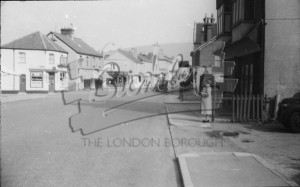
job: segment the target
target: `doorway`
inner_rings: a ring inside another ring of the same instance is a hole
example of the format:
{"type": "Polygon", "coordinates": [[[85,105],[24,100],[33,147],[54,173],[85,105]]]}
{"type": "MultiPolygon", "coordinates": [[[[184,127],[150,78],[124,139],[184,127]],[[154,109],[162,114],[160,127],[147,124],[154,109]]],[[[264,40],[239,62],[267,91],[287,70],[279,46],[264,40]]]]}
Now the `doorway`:
{"type": "Polygon", "coordinates": [[[49,92],[54,92],[55,90],[55,74],[53,73],[49,73],[49,92]]]}
{"type": "Polygon", "coordinates": [[[26,90],[26,76],[27,75],[23,74],[21,75],[20,76],[20,92],[25,92],[26,90]]]}

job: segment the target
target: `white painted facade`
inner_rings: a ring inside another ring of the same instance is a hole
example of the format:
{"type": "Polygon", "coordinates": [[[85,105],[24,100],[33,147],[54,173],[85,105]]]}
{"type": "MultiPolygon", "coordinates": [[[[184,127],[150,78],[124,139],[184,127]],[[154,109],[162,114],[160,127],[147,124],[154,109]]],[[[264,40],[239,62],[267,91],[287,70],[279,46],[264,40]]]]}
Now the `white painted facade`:
{"type": "Polygon", "coordinates": [[[49,73],[54,74],[54,81],[55,91],[60,91],[68,88],[68,77],[67,68],[59,66],[61,62],[61,57],[65,59],[68,57],[67,53],[58,52],[54,51],[32,50],[6,49],[1,49],[1,64],[2,68],[1,77],[1,88],[2,92],[7,91],[13,91],[20,92],[20,75],[25,75],[26,79],[26,92],[35,91],[40,91],[49,92],[49,73]],[[20,57],[25,54],[25,62],[20,57]],[[49,60],[51,58],[54,60],[49,60]],[[50,57],[50,53],[52,57],[50,57]]]}

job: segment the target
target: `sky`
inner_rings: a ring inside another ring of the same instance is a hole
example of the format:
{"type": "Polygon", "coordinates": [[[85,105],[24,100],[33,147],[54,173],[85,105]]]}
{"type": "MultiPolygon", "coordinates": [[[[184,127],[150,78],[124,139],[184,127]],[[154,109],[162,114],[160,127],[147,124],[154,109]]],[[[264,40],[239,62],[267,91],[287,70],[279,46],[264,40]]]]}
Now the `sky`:
{"type": "Polygon", "coordinates": [[[102,50],[106,43],[114,42],[116,46],[108,45],[104,50],[111,50],[111,48],[126,48],[144,45],[151,45],[155,43],[168,43],[193,42],[193,32],[194,22],[201,22],[206,13],[209,16],[213,13],[216,18],[216,0],[107,0],[105,1],[28,1],[5,2],[1,7],[1,45],[5,44],[19,38],[37,31],[39,31],[45,35],[52,31],[60,32],[61,27],[67,27],[72,24],[75,30],[74,36],[82,39],[96,50],[102,50]]]}

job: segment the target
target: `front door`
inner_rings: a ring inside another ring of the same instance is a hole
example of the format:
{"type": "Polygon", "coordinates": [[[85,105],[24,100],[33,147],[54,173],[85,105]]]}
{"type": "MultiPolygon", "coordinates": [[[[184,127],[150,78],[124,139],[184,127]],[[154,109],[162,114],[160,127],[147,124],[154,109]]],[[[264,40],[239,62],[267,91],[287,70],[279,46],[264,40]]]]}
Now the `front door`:
{"type": "Polygon", "coordinates": [[[25,92],[26,90],[26,75],[24,74],[23,73],[20,77],[20,92],[25,92]]]}
{"type": "Polygon", "coordinates": [[[90,89],[91,88],[90,83],[91,85],[90,79],[85,79],[84,82],[84,89],[90,89]]]}
{"type": "Polygon", "coordinates": [[[49,73],[49,92],[54,92],[55,90],[55,74],[53,73],[49,73]]]}

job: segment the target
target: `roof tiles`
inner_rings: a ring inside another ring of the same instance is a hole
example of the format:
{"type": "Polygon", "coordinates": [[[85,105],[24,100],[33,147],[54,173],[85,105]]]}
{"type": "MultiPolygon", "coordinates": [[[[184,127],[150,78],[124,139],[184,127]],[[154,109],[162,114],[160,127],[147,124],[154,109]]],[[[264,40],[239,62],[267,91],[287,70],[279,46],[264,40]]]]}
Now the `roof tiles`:
{"type": "Polygon", "coordinates": [[[9,43],[2,46],[1,47],[1,48],[6,49],[16,49],[35,50],[43,50],[56,51],[66,53],[68,52],[66,51],[50,39],[38,31],[33,33],[32,33],[21,38],[15,40],[9,43]]]}

